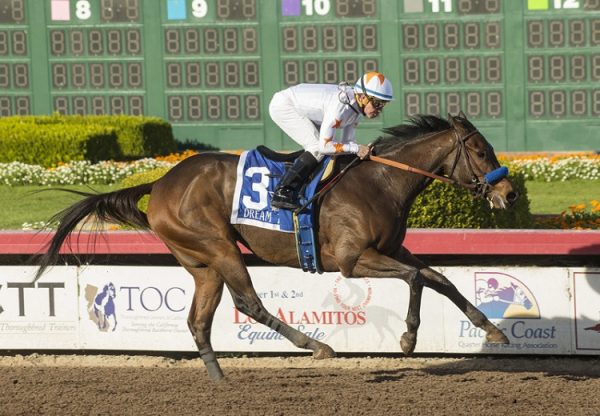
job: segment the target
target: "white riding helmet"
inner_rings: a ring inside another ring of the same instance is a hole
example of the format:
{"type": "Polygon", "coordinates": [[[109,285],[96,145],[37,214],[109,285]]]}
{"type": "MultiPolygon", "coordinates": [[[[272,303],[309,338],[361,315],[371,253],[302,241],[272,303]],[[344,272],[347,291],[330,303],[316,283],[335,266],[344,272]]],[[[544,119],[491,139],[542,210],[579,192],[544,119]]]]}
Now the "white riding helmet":
{"type": "Polygon", "coordinates": [[[368,72],[358,79],[354,87],[355,94],[364,94],[381,100],[388,101],[393,100],[393,90],[391,82],[382,74],[378,72],[368,72]]]}

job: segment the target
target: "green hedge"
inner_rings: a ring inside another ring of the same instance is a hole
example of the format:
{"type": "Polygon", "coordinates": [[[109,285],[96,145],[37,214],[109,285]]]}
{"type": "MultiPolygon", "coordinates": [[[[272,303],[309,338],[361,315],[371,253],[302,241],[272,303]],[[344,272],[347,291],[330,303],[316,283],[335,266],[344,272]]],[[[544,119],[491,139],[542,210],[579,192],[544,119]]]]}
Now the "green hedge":
{"type": "Polygon", "coordinates": [[[530,211],[524,175],[517,172],[511,174],[509,179],[520,196],[514,206],[506,210],[491,209],[487,200],[474,199],[468,191],[441,182],[435,181],[423,192],[417,197],[408,219],[408,226],[414,228],[468,228],[472,229],[487,228],[512,229],[531,228],[533,221],[530,211]]]}
{"type": "Polygon", "coordinates": [[[89,160],[95,162],[102,160],[114,159],[120,155],[115,129],[107,126],[96,125],[74,126],[69,128],[59,125],[40,125],[23,123],[21,124],[6,124],[0,125],[0,162],[9,163],[14,161],[51,167],[63,162],[78,160],[89,160]]]}
{"type": "MultiPolygon", "coordinates": [[[[488,201],[478,199],[473,199],[467,191],[436,181],[417,197],[409,216],[408,225],[413,228],[469,228],[473,229],[484,228],[516,229],[532,227],[532,217],[529,210],[529,202],[523,174],[515,173],[509,177],[520,197],[512,208],[505,210],[490,209],[488,201]]],[[[129,187],[158,180],[169,170],[162,168],[130,176],[121,182],[122,187],[129,187]]],[[[140,202],[139,206],[143,211],[147,209],[148,200],[145,196],[140,202]]]]}
{"type": "MultiPolygon", "coordinates": [[[[61,115],[56,114],[49,116],[24,116],[6,117],[0,119],[0,142],[13,129],[15,125],[20,126],[28,125],[37,127],[39,135],[42,139],[48,128],[58,125],[65,130],[65,140],[70,140],[76,135],[76,131],[85,127],[97,126],[96,128],[112,129],[117,138],[118,148],[116,153],[109,158],[132,159],[168,154],[177,150],[177,145],[174,138],[170,124],[160,118],[152,117],[130,116],[123,115],[113,116],[102,115],[98,116],[61,115]]],[[[87,160],[97,160],[108,159],[104,156],[88,155],[87,160]]],[[[59,162],[67,162],[71,160],[81,160],[80,156],[74,159],[63,160],[59,162]]],[[[24,143],[26,148],[30,136],[29,133],[24,143]]],[[[52,130],[53,136],[57,138],[56,130],[52,130]]],[[[113,153],[112,149],[103,152],[113,153]]],[[[109,142],[108,147],[113,146],[109,142]]],[[[21,161],[25,160],[11,159],[21,161]]]]}
{"type": "Polygon", "coordinates": [[[113,126],[117,132],[118,140],[122,152],[125,157],[130,158],[151,157],[159,155],[164,155],[177,151],[177,145],[173,135],[171,125],[167,122],[159,118],[155,117],[113,116],[90,116],[85,117],[95,124],[101,124],[113,126]]]}

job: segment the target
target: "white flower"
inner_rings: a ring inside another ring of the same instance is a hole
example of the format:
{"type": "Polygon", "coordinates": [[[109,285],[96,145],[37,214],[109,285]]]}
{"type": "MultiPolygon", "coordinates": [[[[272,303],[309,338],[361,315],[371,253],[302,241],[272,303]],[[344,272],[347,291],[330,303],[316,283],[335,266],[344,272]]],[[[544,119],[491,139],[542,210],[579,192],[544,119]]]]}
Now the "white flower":
{"type": "Polygon", "coordinates": [[[171,167],[175,164],[147,158],[128,163],[123,162],[105,161],[94,164],[88,161],[76,161],[65,164],[53,169],[46,169],[37,165],[30,165],[19,162],[0,163],[0,184],[12,186],[27,185],[66,185],[89,184],[114,184],[133,174],[148,171],[160,167],[171,167]]]}

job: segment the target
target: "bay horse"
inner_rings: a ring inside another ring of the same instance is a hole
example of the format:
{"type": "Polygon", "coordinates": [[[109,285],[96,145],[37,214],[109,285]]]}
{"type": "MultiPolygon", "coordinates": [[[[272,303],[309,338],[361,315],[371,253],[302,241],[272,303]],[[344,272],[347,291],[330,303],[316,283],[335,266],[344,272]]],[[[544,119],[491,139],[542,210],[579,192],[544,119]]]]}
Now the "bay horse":
{"type": "MultiPolygon", "coordinates": [[[[183,267],[194,277],[195,291],[188,319],[188,326],[211,379],[217,381],[224,377],[210,341],[212,320],[226,285],[238,310],[284,336],[299,348],[312,350],[314,359],[334,358],[333,349],[291,327],[266,310],[254,289],[238,243],[242,243],[261,259],[275,265],[299,267],[294,235],[245,225],[231,225],[230,220],[239,156],[220,152],[205,152],[183,160],[157,181],[103,194],[90,195],[58,214],[58,227],[45,253],[41,255],[36,279],[51,265],[57,262],[61,245],[81,220],[93,213],[99,220],[132,225],[153,231],[164,243],[183,267]],[[138,199],[150,193],[147,214],[137,207],[138,199]]],[[[448,279],[416,258],[402,245],[406,232],[407,217],[414,199],[431,182],[430,178],[365,159],[347,171],[330,191],[319,197],[318,242],[322,271],[339,272],[346,278],[396,278],[407,282],[410,294],[405,333],[401,336],[400,347],[407,356],[415,350],[420,319],[422,288],[428,287],[447,297],[464,313],[473,324],[486,332],[486,341],[492,343],[508,343],[507,337],[464,297],[448,279]]],[[[438,173],[466,186],[481,182],[485,174],[500,168],[493,148],[479,131],[462,114],[446,119],[435,116],[414,116],[407,123],[384,129],[386,135],[377,139],[372,146],[372,154],[392,161],[409,164],[425,171],[438,173]]],[[[482,193],[495,208],[508,208],[519,196],[506,177],[496,183],[484,187],[482,193]]]]}

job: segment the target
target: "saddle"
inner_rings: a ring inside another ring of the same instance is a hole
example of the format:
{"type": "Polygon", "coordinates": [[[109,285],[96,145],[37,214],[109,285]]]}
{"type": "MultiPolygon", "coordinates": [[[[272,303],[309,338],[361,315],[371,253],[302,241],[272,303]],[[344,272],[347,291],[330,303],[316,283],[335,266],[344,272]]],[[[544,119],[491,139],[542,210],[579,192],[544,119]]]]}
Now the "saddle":
{"type": "Polygon", "coordinates": [[[284,232],[294,232],[296,241],[298,258],[303,271],[316,272],[322,273],[318,261],[318,242],[314,234],[318,230],[319,204],[315,195],[330,183],[351,157],[337,156],[324,158],[300,191],[300,201],[302,208],[296,212],[285,210],[272,210],[268,201],[268,196],[277,186],[277,180],[265,180],[266,187],[260,179],[260,175],[265,175],[270,178],[278,178],[282,176],[289,165],[304,152],[303,150],[291,153],[278,153],[264,146],[259,146],[255,149],[241,154],[238,169],[238,173],[231,217],[231,224],[246,224],[284,232]],[[248,168],[255,169],[250,175],[244,174],[248,168]],[[260,171],[255,168],[261,167],[260,171]]]}
{"type": "MultiPolygon", "coordinates": [[[[278,162],[282,162],[286,164],[292,164],[305,150],[301,150],[290,153],[283,153],[275,151],[263,145],[260,145],[255,149],[266,158],[278,162]]],[[[339,170],[336,166],[345,165],[342,160],[346,157],[344,156],[337,157],[325,158],[321,163],[325,161],[328,163],[323,173],[316,191],[317,193],[339,170]]],[[[314,170],[317,175],[321,170],[321,166],[314,170]]],[[[300,191],[303,195],[306,183],[300,191]]],[[[314,175],[312,175],[307,182],[308,183],[311,181],[314,175]]]]}
{"type": "MultiPolygon", "coordinates": [[[[345,163],[340,164],[337,157],[328,157],[323,159],[307,182],[300,191],[302,209],[292,214],[298,258],[303,271],[313,273],[317,272],[322,273],[319,261],[318,239],[316,234],[318,230],[318,218],[319,206],[317,201],[312,202],[312,197],[328,184],[331,179],[337,174],[339,165],[345,165],[345,163]],[[317,175],[321,175],[319,182],[316,186],[309,189],[307,185],[311,184],[317,175]]],[[[270,160],[286,164],[292,164],[297,157],[305,152],[302,150],[292,153],[279,153],[261,145],[256,149],[261,155],[270,160]]],[[[343,162],[345,158],[341,157],[339,159],[343,162]]]]}
{"type": "MultiPolygon", "coordinates": [[[[319,263],[318,252],[318,239],[315,234],[318,229],[318,203],[308,203],[313,194],[317,192],[327,182],[327,178],[331,176],[334,163],[329,162],[334,160],[331,158],[326,158],[319,165],[309,179],[303,186],[299,193],[301,194],[300,203],[306,207],[299,212],[294,212],[292,215],[297,252],[298,258],[303,271],[313,273],[317,272],[322,273],[319,263]],[[314,176],[322,174],[318,185],[309,189],[307,188],[309,184],[313,182],[314,176]],[[324,172],[323,162],[331,166],[328,172],[324,172]]],[[[257,147],[257,151],[266,158],[275,161],[291,165],[297,157],[304,153],[304,150],[291,153],[278,153],[262,145],[257,147]]]]}
{"type": "Polygon", "coordinates": [[[279,162],[287,162],[291,163],[305,151],[301,150],[291,153],[280,153],[273,150],[263,145],[260,145],[255,149],[268,159],[279,162]]]}

